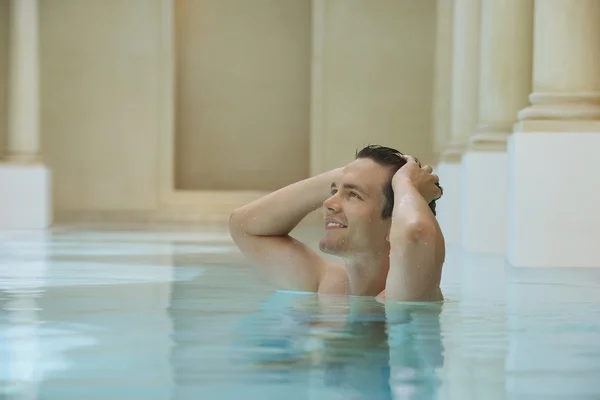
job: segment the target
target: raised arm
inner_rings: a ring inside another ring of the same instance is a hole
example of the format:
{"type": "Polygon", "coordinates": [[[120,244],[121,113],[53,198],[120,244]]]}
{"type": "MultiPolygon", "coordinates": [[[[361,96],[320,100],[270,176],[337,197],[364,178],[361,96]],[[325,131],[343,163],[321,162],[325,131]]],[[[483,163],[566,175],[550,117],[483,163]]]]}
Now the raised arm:
{"type": "Polygon", "coordinates": [[[330,186],[342,169],[336,169],[289,185],[235,210],[230,217],[230,233],[236,244],[251,262],[271,284],[280,289],[316,292],[325,263],[324,259],[304,244],[288,235],[308,214],[318,209],[329,196],[330,186]]]}
{"type": "Polygon", "coordinates": [[[437,176],[431,174],[432,170],[428,166],[421,168],[412,158],[395,174],[392,181],[392,186],[394,193],[394,207],[392,215],[392,221],[389,238],[390,244],[390,266],[386,283],[385,298],[392,301],[435,301],[442,300],[442,295],[439,287],[445,255],[445,241],[437,220],[429,207],[429,203],[440,196],[441,192],[436,184],[438,180],[437,176]]]}

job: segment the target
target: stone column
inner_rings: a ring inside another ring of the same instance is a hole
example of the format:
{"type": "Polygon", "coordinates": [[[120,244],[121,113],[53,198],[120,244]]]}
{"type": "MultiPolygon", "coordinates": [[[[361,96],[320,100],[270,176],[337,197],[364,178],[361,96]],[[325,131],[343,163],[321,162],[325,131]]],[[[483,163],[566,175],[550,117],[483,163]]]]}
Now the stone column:
{"type": "Polygon", "coordinates": [[[433,118],[432,122],[434,135],[433,139],[435,156],[440,156],[450,139],[451,107],[452,67],[453,6],[453,0],[437,0],[436,36],[434,79],[433,118]]]}
{"type": "Polygon", "coordinates": [[[600,23],[600,2],[596,0],[535,0],[533,92],[530,96],[531,105],[518,113],[519,121],[509,141],[509,159],[508,262],[515,266],[565,267],[574,266],[589,266],[600,267],[600,254],[597,250],[597,239],[600,235],[600,218],[596,200],[600,195],[600,165],[597,160],[600,147],[600,23]]]}
{"type": "Polygon", "coordinates": [[[462,154],[466,148],[469,137],[474,131],[477,119],[477,110],[479,59],[480,0],[453,0],[452,39],[452,49],[450,123],[450,139],[442,155],[437,169],[441,184],[444,188],[444,196],[438,203],[438,219],[446,237],[446,242],[450,244],[460,244],[461,220],[460,216],[461,202],[461,187],[460,166],[462,154]]]}
{"type": "Polygon", "coordinates": [[[479,65],[480,21],[481,0],[454,0],[454,9],[453,32],[454,41],[453,46],[451,104],[451,139],[447,154],[463,153],[477,123],[478,109],[478,86],[479,65]]]}
{"type": "Polygon", "coordinates": [[[50,224],[51,214],[50,171],[41,163],[40,148],[40,106],[38,46],[38,0],[12,0],[10,4],[9,80],[8,85],[8,135],[7,152],[0,165],[0,229],[44,229],[50,224]]]}
{"type": "Polygon", "coordinates": [[[473,252],[505,254],[506,250],[508,187],[508,158],[506,148],[507,139],[512,132],[519,110],[526,106],[531,89],[533,36],[533,0],[482,0],[479,84],[478,122],[474,135],[470,137],[467,153],[463,157],[464,198],[462,202],[462,245],[468,251],[473,252]]]}
{"type": "Polygon", "coordinates": [[[38,43],[38,19],[37,0],[12,0],[10,6],[10,29],[8,103],[8,139],[6,160],[17,162],[39,162],[40,139],[39,118],[39,105],[40,99],[39,78],[38,43]]]}
{"type": "Polygon", "coordinates": [[[530,97],[531,106],[526,108],[519,113],[520,124],[517,129],[522,132],[548,130],[562,132],[572,132],[574,128],[580,131],[596,130],[600,115],[600,25],[598,21],[600,14],[600,2],[593,0],[579,0],[575,2],[566,2],[562,0],[537,0],[535,4],[535,41],[533,81],[533,92],[530,97]],[[587,121],[595,121],[594,125],[590,126],[587,121]]]}

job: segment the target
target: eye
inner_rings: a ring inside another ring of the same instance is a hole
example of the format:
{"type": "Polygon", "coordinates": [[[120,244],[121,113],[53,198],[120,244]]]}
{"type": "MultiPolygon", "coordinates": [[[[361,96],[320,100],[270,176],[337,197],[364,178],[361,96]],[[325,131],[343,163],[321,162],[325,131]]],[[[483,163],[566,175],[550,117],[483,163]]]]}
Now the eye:
{"type": "Polygon", "coordinates": [[[355,197],[361,200],[363,199],[355,192],[349,192],[349,197],[355,197]]]}
{"type": "Polygon", "coordinates": [[[337,191],[336,189],[332,189],[331,191],[331,195],[333,195],[338,192],[337,191]]]}

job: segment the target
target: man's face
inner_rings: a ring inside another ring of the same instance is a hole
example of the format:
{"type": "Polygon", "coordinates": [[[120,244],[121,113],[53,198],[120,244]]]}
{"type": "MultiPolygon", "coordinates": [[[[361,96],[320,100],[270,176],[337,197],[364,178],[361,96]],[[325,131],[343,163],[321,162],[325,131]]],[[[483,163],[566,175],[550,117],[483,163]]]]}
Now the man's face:
{"type": "Polygon", "coordinates": [[[318,245],[323,252],[340,256],[363,254],[376,251],[383,251],[387,246],[387,237],[391,223],[390,219],[382,221],[381,216],[384,199],[383,189],[391,174],[389,169],[380,165],[369,159],[357,159],[345,166],[340,182],[332,182],[331,195],[323,204],[325,215],[326,233],[318,245]]]}

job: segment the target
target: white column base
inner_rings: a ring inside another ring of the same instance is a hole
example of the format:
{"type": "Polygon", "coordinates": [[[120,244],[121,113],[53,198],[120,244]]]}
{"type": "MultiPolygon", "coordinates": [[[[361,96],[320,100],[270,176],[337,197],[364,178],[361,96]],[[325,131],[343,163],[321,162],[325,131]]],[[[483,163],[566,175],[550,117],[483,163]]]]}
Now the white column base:
{"type": "Polygon", "coordinates": [[[440,184],[444,191],[443,197],[436,202],[436,212],[438,221],[443,232],[446,244],[455,245],[460,245],[461,233],[461,218],[460,214],[461,210],[461,164],[457,162],[441,162],[437,167],[434,173],[438,175],[440,179],[440,184]]]}
{"type": "Polygon", "coordinates": [[[597,204],[600,193],[600,168],[597,149],[600,149],[600,133],[571,133],[518,132],[510,136],[508,150],[509,160],[508,258],[510,265],[521,267],[600,267],[600,253],[597,248],[600,235],[600,215],[597,204]]]}
{"type": "Polygon", "coordinates": [[[39,164],[34,165],[0,164],[0,230],[15,230],[44,229],[50,226],[52,222],[51,171],[43,165],[39,164]]]}
{"type": "Polygon", "coordinates": [[[508,171],[508,153],[500,151],[470,151],[463,156],[462,171],[462,188],[463,198],[461,203],[462,209],[461,240],[462,246],[467,252],[497,254],[505,254],[507,243],[506,237],[507,233],[508,171]]]}

